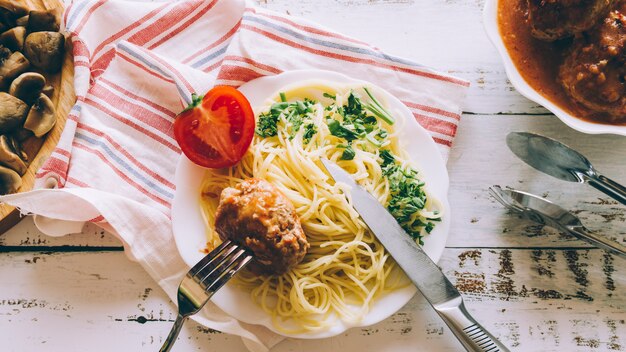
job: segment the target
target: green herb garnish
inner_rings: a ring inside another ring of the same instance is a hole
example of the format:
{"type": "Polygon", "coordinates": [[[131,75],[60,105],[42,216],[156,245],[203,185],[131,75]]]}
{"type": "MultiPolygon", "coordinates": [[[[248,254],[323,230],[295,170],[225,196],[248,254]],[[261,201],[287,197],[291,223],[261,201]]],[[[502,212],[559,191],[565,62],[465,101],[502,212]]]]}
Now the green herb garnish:
{"type": "Polygon", "coordinates": [[[414,238],[422,243],[422,227],[428,234],[434,227],[433,222],[425,222],[414,216],[415,213],[423,209],[426,205],[427,197],[423,188],[425,183],[418,179],[418,172],[409,166],[403,166],[396,161],[396,159],[389,150],[381,150],[379,155],[381,159],[380,163],[384,176],[388,179],[391,196],[386,207],[406,232],[414,238]]]}
{"type": "Polygon", "coordinates": [[[350,145],[339,145],[338,148],[344,148],[344,150],[341,156],[341,159],[344,160],[353,160],[356,154],[356,153],[352,146],[350,145]]]}
{"type": "MultiPolygon", "coordinates": [[[[324,120],[331,135],[344,140],[334,146],[343,150],[340,157],[341,160],[353,160],[356,156],[357,149],[368,151],[378,151],[380,164],[384,177],[389,182],[390,196],[386,207],[406,232],[413,238],[421,243],[422,234],[431,232],[435,226],[435,222],[440,221],[439,217],[427,218],[416,214],[425,208],[427,201],[424,184],[418,177],[418,172],[409,166],[403,166],[389,149],[384,149],[389,143],[389,132],[383,126],[382,121],[388,124],[393,124],[395,120],[391,115],[373,95],[368,88],[363,88],[369,99],[365,103],[354,92],[350,92],[345,103],[338,106],[336,96],[325,92],[322,96],[336,101],[324,108],[324,120]]],[[[256,133],[263,138],[276,136],[279,131],[283,131],[292,140],[301,131],[303,143],[308,144],[318,131],[318,127],[313,123],[313,118],[321,106],[308,99],[288,102],[284,93],[279,93],[280,101],[271,105],[268,111],[260,115],[257,124],[256,133]]],[[[329,142],[321,141],[322,145],[329,142]]]]}

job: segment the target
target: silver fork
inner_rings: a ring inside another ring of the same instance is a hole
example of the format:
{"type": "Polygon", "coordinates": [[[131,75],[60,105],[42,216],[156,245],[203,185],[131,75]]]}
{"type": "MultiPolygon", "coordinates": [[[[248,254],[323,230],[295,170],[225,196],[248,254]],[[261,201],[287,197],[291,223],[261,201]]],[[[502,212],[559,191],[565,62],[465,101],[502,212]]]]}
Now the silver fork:
{"type": "Polygon", "coordinates": [[[180,283],[177,296],[178,300],[178,316],[166,340],[160,350],[160,352],[168,352],[172,347],[182,327],[184,322],[189,316],[197,313],[213,295],[219,289],[239,271],[247,265],[253,257],[243,249],[229,240],[227,240],[208,254],[189,271],[180,283]]]}
{"type": "Polygon", "coordinates": [[[590,231],[586,229],[578,217],[560,206],[536,195],[511,189],[505,191],[498,186],[489,187],[490,194],[499,202],[507,208],[525,218],[540,224],[552,227],[573,235],[613,254],[626,260],[626,247],[617,242],[590,231]]]}

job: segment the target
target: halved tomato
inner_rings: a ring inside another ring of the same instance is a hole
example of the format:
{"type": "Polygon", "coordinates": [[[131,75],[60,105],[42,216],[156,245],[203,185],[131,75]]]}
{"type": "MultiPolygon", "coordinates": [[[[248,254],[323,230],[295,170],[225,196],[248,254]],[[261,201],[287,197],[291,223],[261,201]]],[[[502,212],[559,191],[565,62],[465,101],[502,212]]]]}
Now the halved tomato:
{"type": "Polygon", "coordinates": [[[253,111],[246,97],[236,89],[228,86],[216,86],[203,96],[192,95],[192,103],[175,118],[174,125],[174,135],[184,154],[192,161],[201,166],[209,168],[222,168],[232,166],[239,162],[249,146],[254,135],[255,123],[253,111]]]}

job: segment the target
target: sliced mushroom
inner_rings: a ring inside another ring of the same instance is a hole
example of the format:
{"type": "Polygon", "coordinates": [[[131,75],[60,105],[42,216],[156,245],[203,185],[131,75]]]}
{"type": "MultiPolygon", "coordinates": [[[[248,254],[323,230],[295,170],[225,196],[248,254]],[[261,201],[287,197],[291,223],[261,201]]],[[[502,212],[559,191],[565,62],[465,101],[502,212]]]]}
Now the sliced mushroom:
{"type": "Polygon", "coordinates": [[[38,98],[32,106],[24,123],[24,128],[32,131],[36,137],[41,137],[53,128],[56,122],[55,108],[51,100],[44,94],[40,94],[38,98]]]}
{"type": "Polygon", "coordinates": [[[45,31],[47,32],[37,32],[29,34],[26,38],[24,45],[23,52],[33,66],[52,73],[60,70],[63,59],[63,51],[65,39],[62,33],[45,31]]]}
{"type": "Polygon", "coordinates": [[[9,90],[9,94],[13,95],[28,104],[32,104],[39,96],[43,89],[46,83],[45,77],[38,73],[30,72],[26,72],[14,79],[9,90]]]}
{"type": "Polygon", "coordinates": [[[0,92],[0,134],[9,133],[13,130],[18,127],[24,122],[24,118],[27,116],[28,110],[28,105],[21,100],[5,92],[0,92]]]}
{"type": "Polygon", "coordinates": [[[20,17],[24,16],[28,14],[29,10],[27,6],[23,5],[19,2],[10,0],[0,0],[0,22],[3,26],[4,30],[12,28],[16,25],[16,19],[20,17]]]}
{"type": "Polygon", "coordinates": [[[19,174],[13,170],[4,166],[0,166],[0,194],[4,195],[16,192],[22,184],[22,180],[19,174]]]}
{"type": "Polygon", "coordinates": [[[28,25],[29,17],[28,15],[18,18],[15,22],[16,24],[16,26],[21,26],[25,27],[28,25]]]}
{"type": "Polygon", "coordinates": [[[0,88],[5,87],[15,78],[27,70],[30,66],[29,61],[22,53],[18,52],[14,52],[6,59],[0,63],[0,88]]]}
{"type": "MultiPolygon", "coordinates": [[[[12,135],[14,140],[21,142],[22,142],[29,138],[34,136],[33,132],[22,127],[20,127],[13,131],[12,135]]],[[[23,160],[28,160],[28,157],[23,154],[22,157],[23,160]]]]}
{"type": "Polygon", "coordinates": [[[0,8],[2,8],[12,13],[15,18],[18,18],[29,14],[29,10],[28,6],[24,5],[19,1],[7,0],[0,0],[0,8]]]}
{"type": "Polygon", "coordinates": [[[30,11],[28,22],[28,28],[29,32],[34,32],[47,31],[58,32],[60,29],[60,22],[62,10],[59,6],[58,8],[47,10],[36,10],[30,11]]]}
{"type": "Polygon", "coordinates": [[[0,43],[0,64],[2,64],[11,54],[11,50],[10,50],[2,45],[0,43]]]}
{"type": "Polygon", "coordinates": [[[27,167],[26,163],[22,160],[21,155],[22,151],[15,149],[17,145],[11,138],[6,135],[2,135],[0,138],[0,163],[5,166],[10,168],[17,172],[21,176],[26,173],[27,167]]]}
{"type": "Polygon", "coordinates": [[[51,99],[54,94],[54,87],[51,85],[47,85],[43,87],[42,93],[46,95],[51,99]]]}
{"type": "Polygon", "coordinates": [[[15,27],[0,34],[0,43],[11,50],[16,51],[20,51],[22,49],[26,35],[26,27],[15,27]]]}
{"type": "Polygon", "coordinates": [[[23,150],[21,142],[15,137],[15,133],[13,134],[8,136],[9,143],[12,149],[24,162],[28,162],[29,159],[27,153],[23,150]]]}

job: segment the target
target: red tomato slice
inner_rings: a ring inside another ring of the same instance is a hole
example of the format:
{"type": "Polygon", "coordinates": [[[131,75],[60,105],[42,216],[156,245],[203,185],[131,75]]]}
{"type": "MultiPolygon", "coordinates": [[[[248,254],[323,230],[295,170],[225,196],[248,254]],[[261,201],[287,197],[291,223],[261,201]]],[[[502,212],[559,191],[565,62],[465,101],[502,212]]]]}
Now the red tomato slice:
{"type": "Polygon", "coordinates": [[[233,166],[240,161],[248,148],[254,135],[255,123],[253,111],[247,99],[237,89],[227,86],[216,86],[203,96],[192,95],[192,102],[189,107],[178,115],[174,123],[174,135],[184,154],[192,161],[201,166],[209,168],[221,168],[233,166]]]}

